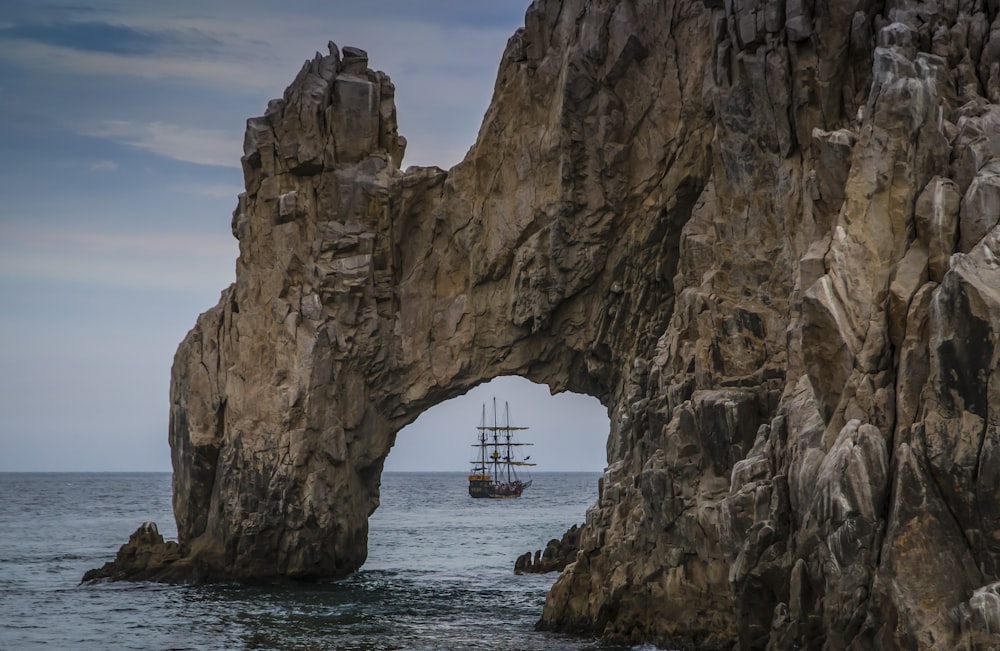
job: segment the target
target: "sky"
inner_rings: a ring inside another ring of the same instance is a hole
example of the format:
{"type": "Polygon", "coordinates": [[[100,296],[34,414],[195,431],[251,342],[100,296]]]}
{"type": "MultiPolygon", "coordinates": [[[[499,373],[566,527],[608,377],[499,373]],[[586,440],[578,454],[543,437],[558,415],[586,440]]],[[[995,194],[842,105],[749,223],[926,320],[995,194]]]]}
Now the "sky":
{"type": "MultiPolygon", "coordinates": [[[[493,88],[497,67],[507,39],[522,23],[528,0],[312,0],[278,3],[255,0],[89,0],[3,0],[0,17],[0,471],[170,471],[167,437],[169,377],[173,353],[200,313],[213,306],[234,277],[237,243],[230,233],[231,213],[243,184],[239,161],[246,118],[262,114],[269,99],[279,97],[303,64],[330,41],[367,50],[371,67],[387,72],[395,84],[400,133],[409,140],[404,165],[454,166],[473,142],[493,88]]],[[[595,399],[569,394],[550,397],[547,389],[520,378],[501,378],[432,409],[400,433],[385,466],[387,470],[466,470],[483,402],[508,400],[516,423],[530,426],[540,470],[599,470],[604,467],[608,419],[595,399]]]]}

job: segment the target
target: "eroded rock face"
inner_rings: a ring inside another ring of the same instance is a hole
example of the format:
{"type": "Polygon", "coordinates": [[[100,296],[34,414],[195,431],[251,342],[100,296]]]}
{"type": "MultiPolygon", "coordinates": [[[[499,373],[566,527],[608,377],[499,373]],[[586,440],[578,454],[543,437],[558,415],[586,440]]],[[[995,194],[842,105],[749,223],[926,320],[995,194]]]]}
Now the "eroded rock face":
{"type": "Polygon", "coordinates": [[[581,530],[577,525],[573,525],[570,530],[564,533],[561,539],[550,539],[544,550],[536,550],[533,556],[531,552],[526,552],[515,561],[514,568],[515,574],[561,572],[569,563],[574,562],[580,547],[580,540],[581,530]]]}
{"type": "Polygon", "coordinates": [[[162,580],[179,575],[177,564],[183,564],[180,547],[175,541],[164,541],[155,523],[145,522],[131,535],[129,541],[120,548],[114,561],[106,563],[103,567],[90,570],[82,578],[83,582],[111,580],[118,581],[162,580]]]}
{"type": "Polygon", "coordinates": [[[991,648],[998,638],[1000,568],[1000,347],[1000,193],[1000,20],[996,3],[979,0],[872,2],[540,1],[533,4],[503,55],[494,98],[474,147],[455,169],[397,169],[406,143],[397,135],[391,83],[354,47],[315,57],[263,117],[248,121],[244,161],[246,186],[232,220],[240,248],[236,283],[198,321],[175,357],[171,395],[174,503],[184,567],[204,578],[340,577],[364,563],[368,515],[377,507],[381,466],[397,431],[427,408],[494,376],[510,374],[599,397],[611,415],[607,468],[582,530],[579,550],[550,592],[539,625],[625,641],[721,648],[991,648]]]}

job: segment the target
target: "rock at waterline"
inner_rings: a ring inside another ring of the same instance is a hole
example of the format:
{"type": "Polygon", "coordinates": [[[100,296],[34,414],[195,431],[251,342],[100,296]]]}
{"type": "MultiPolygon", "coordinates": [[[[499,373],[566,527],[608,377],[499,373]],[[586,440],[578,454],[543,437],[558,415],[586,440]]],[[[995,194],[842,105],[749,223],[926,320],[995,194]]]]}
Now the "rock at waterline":
{"type": "Polygon", "coordinates": [[[526,552],[515,561],[514,574],[559,572],[575,559],[580,546],[580,528],[574,524],[560,539],[551,539],[547,544],[544,550],[536,550],[533,557],[531,552],[526,552]]]}
{"type": "Polygon", "coordinates": [[[130,537],[128,542],[120,547],[115,559],[101,567],[87,571],[81,581],[88,582],[103,580],[126,581],[160,580],[160,576],[168,567],[181,558],[180,548],[177,542],[171,541],[165,542],[154,522],[144,522],[130,537]]]}

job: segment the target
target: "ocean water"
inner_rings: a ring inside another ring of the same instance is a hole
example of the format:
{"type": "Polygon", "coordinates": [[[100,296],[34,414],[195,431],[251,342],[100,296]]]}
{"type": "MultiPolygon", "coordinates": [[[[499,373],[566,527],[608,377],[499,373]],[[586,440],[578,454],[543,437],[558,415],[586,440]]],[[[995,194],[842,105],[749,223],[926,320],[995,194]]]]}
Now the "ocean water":
{"type": "Polygon", "coordinates": [[[613,651],[623,649],[596,641],[533,630],[555,574],[514,576],[512,568],[518,555],[541,548],[583,518],[586,509],[596,498],[598,473],[535,473],[533,486],[518,500],[476,500],[467,496],[464,473],[385,473],[382,478],[381,505],[370,520],[369,557],[364,567],[346,580],[322,584],[270,587],[231,585],[208,586],[169,586],[145,583],[79,584],[84,572],[112,559],[118,548],[144,520],[154,520],[168,540],[177,537],[170,504],[170,473],[112,474],[7,474],[0,474],[0,649],[14,651],[30,649],[303,649],[382,650],[404,649],[613,651]]]}

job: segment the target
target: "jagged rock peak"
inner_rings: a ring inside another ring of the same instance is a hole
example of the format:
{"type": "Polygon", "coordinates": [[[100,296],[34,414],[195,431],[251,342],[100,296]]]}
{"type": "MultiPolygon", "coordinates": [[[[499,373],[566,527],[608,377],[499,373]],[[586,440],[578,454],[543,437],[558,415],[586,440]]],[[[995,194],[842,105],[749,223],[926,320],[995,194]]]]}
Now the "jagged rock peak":
{"type": "Polygon", "coordinates": [[[264,116],[248,120],[244,143],[243,163],[247,192],[254,195],[264,178],[278,176],[285,172],[300,176],[316,175],[325,169],[357,164],[371,156],[385,156],[395,169],[399,169],[405,150],[405,139],[398,135],[394,98],[395,90],[387,75],[369,69],[367,52],[354,47],[345,47],[341,52],[332,41],[328,43],[329,54],[325,56],[317,52],[314,58],[305,62],[295,80],[286,90],[282,99],[270,102],[264,116]]]}

